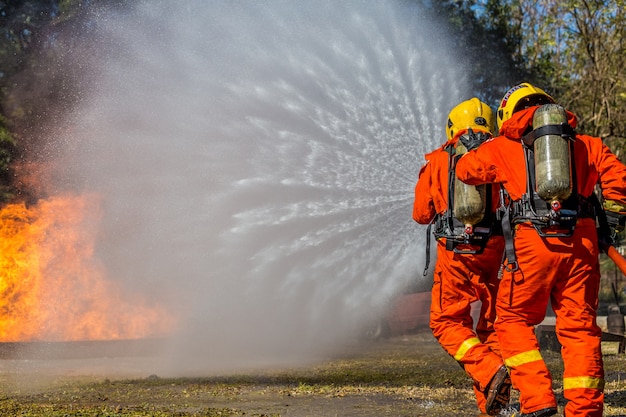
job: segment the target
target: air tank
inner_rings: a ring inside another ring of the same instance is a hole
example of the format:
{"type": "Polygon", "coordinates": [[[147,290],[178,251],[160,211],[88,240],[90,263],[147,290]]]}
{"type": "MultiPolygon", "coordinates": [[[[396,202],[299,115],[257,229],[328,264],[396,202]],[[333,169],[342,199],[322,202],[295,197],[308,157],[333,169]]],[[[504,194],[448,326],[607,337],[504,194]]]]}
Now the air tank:
{"type": "MultiPolygon", "coordinates": [[[[459,180],[455,176],[453,215],[455,217],[464,224],[468,232],[472,231],[472,226],[479,222],[483,219],[485,212],[485,203],[486,185],[481,185],[475,186],[466,184],[459,180]]],[[[459,156],[467,152],[466,147],[458,140],[455,153],[459,156]]]]}
{"type": "MultiPolygon", "coordinates": [[[[569,197],[572,191],[570,156],[570,147],[569,140],[559,135],[545,135],[536,139],[534,143],[535,178],[537,194],[544,200],[552,204],[563,201],[569,197]]],[[[564,108],[557,104],[546,104],[537,109],[533,117],[533,129],[548,125],[560,125],[567,122],[567,115],[564,108]]]]}

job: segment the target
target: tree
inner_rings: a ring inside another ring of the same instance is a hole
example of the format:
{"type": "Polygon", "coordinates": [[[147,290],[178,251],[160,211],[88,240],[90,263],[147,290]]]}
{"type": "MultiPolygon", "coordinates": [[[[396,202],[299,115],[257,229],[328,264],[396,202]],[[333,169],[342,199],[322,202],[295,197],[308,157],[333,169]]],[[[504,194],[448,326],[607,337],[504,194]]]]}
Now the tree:
{"type": "Polygon", "coordinates": [[[23,160],[31,158],[23,153],[25,149],[33,148],[29,142],[29,138],[39,137],[37,131],[48,117],[54,117],[63,111],[59,103],[72,101],[72,95],[75,90],[70,69],[61,67],[55,60],[55,56],[46,55],[46,51],[51,44],[50,39],[57,39],[58,28],[82,10],[85,0],[37,0],[17,1],[0,1],[0,75],[0,203],[13,199],[16,195],[28,199],[28,190],[20,185],[23,179],[16,180],[15,169],[23,160]],[[59,94],[65,94],[64,100],[58,100],[59,94]]]}
{"type": "Polygon", "coordinates": [[[625,40],[626,30],[626,5],[624,1],[615,1],[605,2],[586,0],[572,0],[561,3],[561,12],[568,24],[563,41],[564,45],[558,69],[562,83],[559,87],[559,96],[567,106],[578,114],[580,130],[605,139],[619,156],[624,157],[626,130],[626,56],[625,40]]]}
{"type": "Polygon", "coordinates": [[[0,3],[0,101],[2,110],[0,116],[0,202],[9,200],[13,198],[12,173],[12,164],[16,156],[16,140],[14,120],[21,115],[22,109],[7,107],[7,96],[10,88],[12,75],[20,72],[27,63],[27,55],[35,32],[50,19],[55,16],[57,11],[53,1],[6,1],[0,3]]]}
{"type": "Polygon", "coordinates": [[[500,34],[508,52],[524,80],[540,86],[550,93],[567,108],[577,114],[579,121],[579,130],[592,135],[602,137],[618,156],[625,158],[626,118],[626,58],[625,48],[626,22],[626,5],[624,0],[599,1],[595,0],[486,0],[476,2],[474,9],[486,27],[500,34]]]}
{"type": "MultiPolygon", "coordinates": [[[[456,61],[469,74],[470,88],[477,97],[494,107],[498,105],[503,94],[514,82],[525,77],[525,68],[521,65],[513,52],[517,45],[515,36],[507,32],[512,28],[503,24],[492,16],[486,15],[477,8],[479,2],[475,0],[443,0],[432,2],[423,0],[421,4],[435,15],[447,17],[447,27],[443,28],[450,36],[454,38],[457,45],[456,51],[452,51],[456,61]]],[[[507,13],[507,9],[499,9],[495,12],[504,17],[507,13]]],[[[493,7],[497,7],[496,1],[493,7]]]]}

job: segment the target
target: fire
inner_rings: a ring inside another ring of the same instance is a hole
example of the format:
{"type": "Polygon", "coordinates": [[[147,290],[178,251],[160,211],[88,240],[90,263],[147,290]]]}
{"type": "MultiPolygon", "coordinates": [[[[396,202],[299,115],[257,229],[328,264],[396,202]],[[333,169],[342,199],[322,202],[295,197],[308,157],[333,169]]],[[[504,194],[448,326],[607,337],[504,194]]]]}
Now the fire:
{"type": "Polygon", "coordinates": [[[35,206],[22,203],[9,204],[0,210],[0,342],[17,341],[60,341],[129,339],[164,336],[171,331],[175,321],[161,307],[151,306],[136,294],[126,294],[119,284],[107,278],[106,272],[94,255],[96,227],[101,216],[100,202],[97,196],[64,196],[40,200],[35,206]]]}

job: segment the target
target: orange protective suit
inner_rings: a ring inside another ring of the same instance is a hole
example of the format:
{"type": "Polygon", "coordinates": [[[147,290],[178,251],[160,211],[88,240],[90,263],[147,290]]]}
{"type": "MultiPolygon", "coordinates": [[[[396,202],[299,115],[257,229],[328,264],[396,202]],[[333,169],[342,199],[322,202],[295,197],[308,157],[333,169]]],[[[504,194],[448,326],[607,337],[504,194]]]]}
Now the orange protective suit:
{"type": "MultiPolygon", "coordinates": [[[[493,326],[495,318],[495,299],[499,282],[498,275],[498,268],[502,261],[504,245],[503,237],[499,235],[490,237],[482,254],[462,254],[446,249],[446,238],[437,239],[437,259],[434,272],[430,318],[430,326],[434,336],[446,351],[459,362],[466,372],[473,380],[477,404],[482,413],[485,413],[486,400],[485,391],[494,375],[503,364],[493,326]],[[471,304],[478,301],[482,302],[480,315],[474,332],[471,304]]],[[[449,155],[444,146],[426,155],[427,162],[421,169],[415,189],[413,216],[414,220],[422,224],[430,224],[436,214],[443,214],[448,206],[448,175],[449,155]]],[[[492,199],[495,208],[498,201],[498,193],[495,189],[492,199]]],[[[455,145],[458,139],[454,138],[448,144],[455,145]]]]}
{"type": "MultiPolygon", "coordinates": [[[[552,378],[541,356],[533,327],[543,321],[549,300],[556,315],[556,332],[562,347],[562,356],[564,364],[563,393],[568,402],[565,408],[565,416],[602,416],[604,375],[601,351],[601,331],[596,322],[600,274],[598,257],[599,253],[595,218],[578,218],[572,237],[541,237],[530,223],[517,224],[514,233],[514,244],[519,270],[504,271],[496,304],[497,319],[495,325],[503,357],[510,370],[513,387],[520,391],[521,413],[527,413],[558,406],[552,388],[552,378]]],[[[532,124],[536,106],[515,113],[502,124],[499,136],[463,156],[457,163],[457,177],[468,184],[501,183],[513,200],[519,200],[526,191],[526,164],[520,139],[532,124]]],[[[604,198],[626,203],[626,167],[598,138],[577,134],[574,144],[574,164],[578,194],[586,198],[593,194],[595,184],[600,184],[604,198]]],[[[570,126],[576,128],[576,117],[567,111],[570,126]]]]}

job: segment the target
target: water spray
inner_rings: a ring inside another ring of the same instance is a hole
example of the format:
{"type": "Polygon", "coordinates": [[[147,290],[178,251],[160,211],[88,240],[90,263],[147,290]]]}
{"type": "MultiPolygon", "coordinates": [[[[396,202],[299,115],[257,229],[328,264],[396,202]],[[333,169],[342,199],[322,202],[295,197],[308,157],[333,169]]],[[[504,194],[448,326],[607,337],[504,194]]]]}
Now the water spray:
{"type": "Polygon", "coordinates": [[[181,320],[170,347],[177,372],[303,358],[341,345],[370,315],[380,313],[395,294],[421,274],[426,233],[411,220],[413,190],[424,153],[439,145],[445,137],[443,127],[448,110],[466,95],[463,76],[444,53],[451,45],[419,7],[406,2],[350,1],[341,2],[279,1],[259,4],[239,1],[207,2],[191,0],[175,7],[169,2],[138,1],[128,10],[110,10],[89,18],[84,27],[90,47],[77,47],[68,64],[81,63],[92,81],[81,105],[67,119],[67,133],[51,139],[63,150],[56,189],[102,196],[102,219],[95,232],[97,240],[95,251],[111,278],[132,293],[138,292],[169,310],[181,320]]]}

